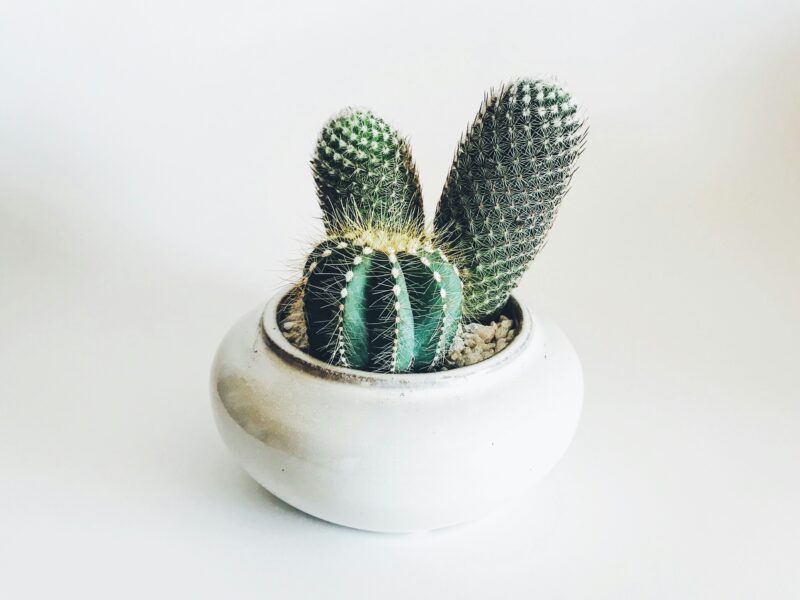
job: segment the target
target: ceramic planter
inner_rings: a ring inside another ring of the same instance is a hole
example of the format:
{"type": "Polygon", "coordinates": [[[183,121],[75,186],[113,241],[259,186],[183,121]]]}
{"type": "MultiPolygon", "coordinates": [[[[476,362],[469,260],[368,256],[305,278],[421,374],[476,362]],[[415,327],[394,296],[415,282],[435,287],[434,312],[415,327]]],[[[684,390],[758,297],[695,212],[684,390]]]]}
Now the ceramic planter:
{"type": "Polygon", "coordinates": [[[405,374],[376,374],[328,365],[291,346],[279,330],[276,314],[282,292],[261,309],[247,314],[231,329],[219,347],[212,369],[212,402],[220,435],[247,472],[271,493],[304,512],[341,525],[374,531],[401,532],[435,529],[475,519],[544,476],[564,454],[575,432],[582,405],[583,386],[580,360],[562,331],[550,319],[535,317],[512,297],[508,306],[517,323],[518,335],[504,351],[476,365],[437,373],[405,374]]]}

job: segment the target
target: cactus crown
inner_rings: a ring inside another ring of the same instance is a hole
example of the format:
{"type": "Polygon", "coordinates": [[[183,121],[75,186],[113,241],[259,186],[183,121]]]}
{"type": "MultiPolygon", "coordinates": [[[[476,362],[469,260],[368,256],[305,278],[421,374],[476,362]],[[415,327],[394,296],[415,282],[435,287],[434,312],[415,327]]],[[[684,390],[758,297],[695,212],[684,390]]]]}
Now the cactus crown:
{"type": "Polygon", "coordinates": [[[554,84],[536,80],[519,80],[489,94],[470,129],[461,140],[437,210],[433,233],[426,232],[419,181],[407,141],[384,121],[368,111],[347,110],[332,118],[322,131],[311,163],[328,237],[308,255],[297,294],[302,303],[311,353],[337,365],[376,371],[395,372],[432,369],[440,365],[455,335],[463,313],[476,321],[499,312],[526,268],[541,248],[567,188],[585,139],[586,127],[571,96],[554,84]]]}

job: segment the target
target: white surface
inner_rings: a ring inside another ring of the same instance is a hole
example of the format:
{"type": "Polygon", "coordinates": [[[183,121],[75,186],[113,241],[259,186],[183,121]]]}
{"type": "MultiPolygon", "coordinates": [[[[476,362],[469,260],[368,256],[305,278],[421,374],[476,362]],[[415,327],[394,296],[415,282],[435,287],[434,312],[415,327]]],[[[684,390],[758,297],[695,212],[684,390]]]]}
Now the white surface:
{"type": "Polygon", "coordinates": [[[585,2],[324,4],[269,8],[266,3],[76,2],[46,4],[22,0],[4,3],[0,13],[0,594],[4,598],[244,597],[295,598],[797,598],[800,594],[800,407],[797,375],[800,362],[800,192],[800,9],[796,2],[585,2]],[[553,314],[579,350],[586,371],[586,400],[578,435],[564,461],[536,490],[507,509],[470,526],[423,536],[390,537],[350,531],[307,518],[268,496],[238,468],[215,433],[206,389],[209,364],[219,339],[238,315],[269,296],[290,273],[317,213],[307,161],[323,119],[346,104],[368,105],[410,133],[430,209],[442,185],[457,138],[476,110],[485,87],[507,76],[555,72],[573,89],[592,117],[589,146],[552,236],[521,289],[532,304],[553,314]]]}
{"type": "Polygon", "coordinates": [[[473,521],[528,489],[550,471],[564,455],[577,429],[583,398],[582,370],[577,354],[557,324],[542,315],[532,316],[527,308],[514,304],[521,318],[514,339],[503,352],[479,364],[443,372],[419,374],[367,374],[317,361],[292,346],[280,329],[275,315],[286,292],[283,288],[267,304],[244,315],[223,338],[212,366],[211,393],[217,426],[223,440],[245,470],[275,496],[306,513],[336,524],[377,532],[401,533],[424,532],[473,521]]]}

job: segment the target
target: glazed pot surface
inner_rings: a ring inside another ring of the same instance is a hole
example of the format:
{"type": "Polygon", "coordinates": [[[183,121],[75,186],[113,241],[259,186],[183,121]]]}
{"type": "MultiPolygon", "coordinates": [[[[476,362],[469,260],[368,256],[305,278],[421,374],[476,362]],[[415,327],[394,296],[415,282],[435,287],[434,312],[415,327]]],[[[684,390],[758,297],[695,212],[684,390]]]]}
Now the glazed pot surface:
{"type": "Polygon", "coordinates": [[[433,373],[376,374],[328,365],[293,347],[280,332],[276,315],[282,292],[261,309],[245,315],[222,340],[212,368],[212,401],[217,424],[223,439],[248,473],[271,493],[304,512],[341,525],[374,531],[401,532],[435,529],[475,519],[543,477],[564,454],[574,434],[581,411],[583,388],[580,360],[564,334],[550,319],[535,318],[513,298],[510,303],[519,331],[508,347],[493,357],[473,366],[433,373]]]}

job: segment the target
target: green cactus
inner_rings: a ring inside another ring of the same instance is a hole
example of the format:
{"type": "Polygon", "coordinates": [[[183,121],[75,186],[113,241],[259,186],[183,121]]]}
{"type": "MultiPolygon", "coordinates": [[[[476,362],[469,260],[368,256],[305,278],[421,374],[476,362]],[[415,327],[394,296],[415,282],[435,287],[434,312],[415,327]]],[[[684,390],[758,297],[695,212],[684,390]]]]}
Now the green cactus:
{"type": "Polygon", "coordinates": [[[320,203],[323,210],[326,229],[331,234],[345,227],[379,227],[407,230],[410,226],[420,235],[424,229],[424,215],[419,181],[407,141],[387,123],[368,111],[347,109],[330,120],[321,132],[312,161],[312,167],[320,203]]]}
{"type": "Polygon", "coordinates": [[[523,79],[504,86],[488,96],[470,129],[460,142],[435,218],[435,231],[439,243],[454,249],[465,261],[460,264],[464,281],[464,315],[481,319],[502,309],[527,267],[542,247],[576,167],[576,160],[582,151],[586,133],[585,124],[571,96],[557,85],[543,81],[523,79]]]}
{"type": "Polygon", "coordinates": [[[427,370],[435,367],[442,361],[454,337],[461,316],[462,286],[456,267],[450,263],[444,253],[412,235],[373,231],[333,237],[317,246],[306,261],[301,288],[311,353],[333,364],[366,370],[392,373],[427,370]]]}
{"type": "Polygon", "coordinates": [[[586,130],[572,97],[555,84],[534,80],[519,80],[489,95],[468,133],[461,139],[436,215],[433,236],[426,232],[419,181],[407,141],[381,119],[367,111],[345,110],[327,123],[318,140],[312,167],[328,238],[314,249],[305,263],[301,282],[287,300],[303,312],[310,352],[321,359],[340,366],[390,373],[430,370],[440,365],[448,352],[463,315],[477,320],[500,312],[525,269],[543,245],[582,151],[586,130]]]}

